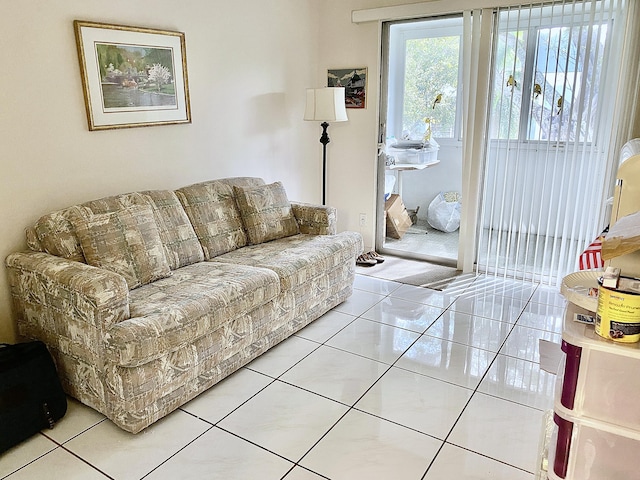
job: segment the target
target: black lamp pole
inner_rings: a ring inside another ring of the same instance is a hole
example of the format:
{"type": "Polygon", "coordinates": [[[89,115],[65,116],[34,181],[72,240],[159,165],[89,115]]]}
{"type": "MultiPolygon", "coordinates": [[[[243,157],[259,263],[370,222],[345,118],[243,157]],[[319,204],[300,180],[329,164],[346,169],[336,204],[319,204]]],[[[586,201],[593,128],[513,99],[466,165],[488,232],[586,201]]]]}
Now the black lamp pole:
{"type": "Polygon", "coordinates": [[[327,169],[326,152],[326,147],[330,140],[329,135],[328,137],[327,129],[330,125],[326,122],[322,122],[321,126],[323,130],[320,138],[320,142],[323,146],[323,183],[322,190],[322,205],[326,205],[326,173],[327,169]]]}

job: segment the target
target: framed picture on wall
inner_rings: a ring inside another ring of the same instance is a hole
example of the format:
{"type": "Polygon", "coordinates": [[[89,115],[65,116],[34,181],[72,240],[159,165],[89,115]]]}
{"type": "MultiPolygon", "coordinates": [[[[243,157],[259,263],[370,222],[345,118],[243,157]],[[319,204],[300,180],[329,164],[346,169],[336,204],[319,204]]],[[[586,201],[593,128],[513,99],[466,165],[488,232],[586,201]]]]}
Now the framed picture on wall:
{"type": "Polygon", "coordinates": [[[362,109],[366,108],[367,69],[366,67],[363,68],[355,68],[333,69],[328,69],[328,87],[345,87],[345,100],[346,108],[351,108],[362,109]]]}
{"type": "Polygon", "coordinates": [[[74,24],[89,130],[96,130],[185,123],[191,122],[185,43],[184,33],[145,28],[97,23],[75,20],[74,24]]]}

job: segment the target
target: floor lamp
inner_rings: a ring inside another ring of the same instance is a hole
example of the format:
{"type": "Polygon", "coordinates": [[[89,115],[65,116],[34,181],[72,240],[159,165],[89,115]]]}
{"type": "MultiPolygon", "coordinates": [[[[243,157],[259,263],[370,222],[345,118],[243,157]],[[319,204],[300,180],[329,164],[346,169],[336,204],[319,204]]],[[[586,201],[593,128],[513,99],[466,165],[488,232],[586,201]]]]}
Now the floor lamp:
{"type": "Polygon", "coordinates": [[[321,121],[322,133],[320,140],[323,146],[323,173],[322,196],[322,204],[326,206],[326,178],[327,166],[326,147],[330,140],[327,131],[330,122],[339,122],[348,120],[345,106],[345,91],[344,87],[329,87],[331,88],[307,89],[306,100],[306,106],[304,120],[313,121],[321,121]]]}

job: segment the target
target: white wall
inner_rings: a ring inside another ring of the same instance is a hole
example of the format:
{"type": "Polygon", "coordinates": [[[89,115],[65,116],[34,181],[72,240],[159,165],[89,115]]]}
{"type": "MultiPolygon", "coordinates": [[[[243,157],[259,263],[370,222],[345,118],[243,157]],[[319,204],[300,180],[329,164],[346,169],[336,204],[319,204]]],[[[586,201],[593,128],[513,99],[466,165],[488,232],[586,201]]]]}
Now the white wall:
{"type": "Polygon", "coordinates": [[[315,124],[302,121],[305,89],[313,85],[316,77],[319,2],[312,0],[191,0],[183,3],[167,0],[112,1],[102,2],[79,0],[0,0],[0,66],[0,213],[0,257],[3,261],[0,279],[0,341],[13,341],[15,330],[3,260],[10,252],[25,249],[24,229],[45,213],[77,203],[113,194],[144,189],[176,188],[190,183],[232,175],[252,175],[283,182],[291,199],[312,202],[320,201],[320,166],[315,124]],[[185,31],[193,124],[88,132],[73,27],[74,19],[185,31]]]}
{"type": "MultiPolygon", "coordinates": [[[[372,7],[389,3],[385,1],[359,0],[327,0],[322,2],[322,15],[320,19],[319,52],[320,56],[315,84],[318,87],[327,85],[327,69],[335,68],[368,67],[367,90],[367,105],[365,109],[347,109],[349,121],[333,124],[328,128],[331,142],[328,146],[328,188],[327,203],[338,207],[338,230],[348,229],[361,232],[364,237],[366,251],[372,249],[374,244],[374,236],[377,139],[377,115],[379,99],[379,69],[378,24],[374,23],[356,25],[351,22],[351,10],[372,7]],[[359,225],[359,216],[362,212],[367,216],[367,224],[364,228],[359,225]]],[[[318,139],[321,130],[317,127],[318,139]]]]}

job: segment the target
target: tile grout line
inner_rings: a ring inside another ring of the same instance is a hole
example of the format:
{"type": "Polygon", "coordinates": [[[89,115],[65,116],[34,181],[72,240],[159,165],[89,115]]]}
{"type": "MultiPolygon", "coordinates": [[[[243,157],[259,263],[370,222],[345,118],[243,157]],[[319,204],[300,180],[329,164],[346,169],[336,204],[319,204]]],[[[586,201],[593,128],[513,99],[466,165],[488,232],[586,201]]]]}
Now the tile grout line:
{"type": "MultiPolygon", "coordinates": [[[[499,354],[499,352],[507,341],[519,319],[538,286],[536,286],[525,303],[523,310],[521,310],[509,333],[502,342],[498,350],[474,389],[471,395],[460,412],[449,431],[445,437],[440,447],[429,464],[420,480],[425,480],[427,475],[433,464],[447,442],[468,406],[476,394],[483,392],[478,392],[478,389],[496,360],[499,354]]],[[[524,470],[523,469],[502,461],[465,448],[467,451],[484,456],[498,462],[520,470],[524,470]]],[[[464,448],[453,443],[449,443],[450,445],[454,445],[460,448],[464,448]]],[[[530,474],[534,472],[526,472],[530,474]]]]}
{"type": "MultiPolygon", "coordinates": [[[[330,348],[334,348],[338,350],[365,358],[369,360],[376,361],[385,365],[389,365],[389,366],[378,379],[369,386],[362,395],[359,396],[353,404],[349,405],[341,402],[337,402],[348,407],[348,408],[336,421],[314,444],[297,460],[289,471],[282,477],[283,479],[293,471],[293,469],[297,466],[311,472],[318,473],[310,470],[302,465],[300,463],[339,423],[344,419],[346,415],[353,410],[373,417],[378,418],[383,421],[398,425],[399,426],[433,438],[437,438],[414,429],[381,417],[363,411],[359,409],[355,406],[382,378],[393,368],[398,361],[419,339],[451,306],[455,301],[450,304],[436,317],[422,333],[409,330],[407,330],[411,332],[416,333],[420,336],[406,348],[400,356],[390,365],[370,358],[363,355],[359,355],[355,353],[345,350],[340,349],[326,344],[333,338],[356,320],[361,319],[375,322],[374,320],[371,320],[361,317],[369,310],[386,298],[390,297],[397,289],[394,290],[394,291],[384,294],[384,297],[377,302],[366,310],[362,314],[355,316],[353,320],[348,323],[341,328],[323,342],[316,342],[319,343],[318,347],[297,362],[275,379],[269,385],[273,384],[277,380],[281,382],[291,386],[321,397],[335,402],[336,400],[326,397],[315,392],[310,391],[301,387],[289,383],[285,381],[280,378],[281,376],[310,355],[314,352],[318,350],[322,346],[326,346],[330,348]]],[[[428,470],[435,459],[445,444],[447,443],[446,440],[455,426],[456,425],[471,399],[478,389],[480,384],[495,361],[499,353],[497,352],[490,352],[495,354],[492,360],[477,386],[473,389],[473,393],[460,414],[454,425],[445,439],[442,443],[424,475],[428,472],[428,470]]],[[[460,447],[454,444],[449,444],[463,449],[490,459],[517,469],[522,470],[521,468],[509,464],[492,458],[477,452],[474,452],[463,447],[460,447]]],[[[500,349],[502,348],[513,328],[516,324],[518,320],[512,324],[508,322],[505,322],[510,324],[511,328],[509,333],[501,344],[500,349]]],[[[380,294],[377,292],[371,292],[367,290],[356,289],[367,293],[371,293],[380,294]]],[[[392,325],[388,325],[381,322],[376,322],[382,325],[386,325],[395,328],[402,328],[400,327],[396,327],[392,325]]],[[[254,443],[235,434],[234,435],[243,440],[248,441],[253,444],[254,443]]],[[[530,301],[530,297],[525,303],[525,307],[530,301]]],[[[520,316],[524,310],[524,308],[520,311],[519,316],[520,316]]],[[[451,383],[441,380],[439,380],[445,383],[451,383]]],[[[322,475],[320,475],[324,478],[329,478],[322,475]]],[[[258,446],[268,451],[266,448],[258,446]]],[[[345,312],[340,312],[343,313],[350,315],[345,312]]],[[[380,279],[383,280],[388,281],[390,280],[380,279]]],[[[223,430],[219,425],[217,428],[221,428],[223,430]]],[[[275,454],[279,456],[281,455],[275,454]]]]}
{"type": "MultiPolygon", "coordinates": [[[[269,387],[277,382],[296,388],[348,407],[350,406],[343,403],[282,380],[281,377],[305,359],[318,350],[323,346],[332,347],[325,344],[331,339],[360,317],[346,314],[354,318],[339,329],[323,342],[320,342],[302,337],[299,338],[318,344],[315,348],[301,358],[279,375],[275,377],[250,368],[250,363],[242,367],[265,376],[273,380],[270,382],[223,417],[214,423],[184,410],[187,413],[207,423],[212,426],[203,434],[209,431],[213,428],[217,428],[223,431],[288,461],[293,463],[292,467],[288,470],[282,478],[284,478],[297,466],[312,471],[299,464],[299,462],[328,432],[328,431],[297,461],[293,461],[254,442],[238,434],[226,429],[219,425],[221,422],[269,387]]],[[[350,411],[350,407],[334,424],[329,430],[342,419],[344,415],[350,411]]],[[[202,435],[199,435],[194,441],[202,435]]],[[[164,463],[170,459],[166,459],[164,463]]],[[[319,475],[325,478],[323,475],[319,475]]]]}
{"type": "MultiPolygon", "coordinates": [[[[307,451],[296,461],[296,465],[299,465],[302,460],[334,429],[338,424],[341,421],[353,410],[369,415],[367,412],[363,412],[355,407],[356,404],[378,383],[391,369],[396,362],[417,342],[420,337],[416,338],[391,365],[381,362],[377,362],[384,365],[388,365],[388,367],[361,395],[350,405],[346,405],[348,408],[344,413],[307,451]]],[[[372,308],[381,302],[386,298],[390,296],[392,292],[390,292],[377,302],[372,305],[354,319],[354,321],[358,319],[372,308]]],[[[433,323],[441,316],[438,316],[429,326],[433,325],[433,323]]],[[[384,419],[375,416],[373,417],[380,418],[385,421],[390,422],[389,420],[384,419]]],[[[371,360],[376,361],[367,357],[363,357],[371,360]]],[[[420,431],[421,434],[429,436],[420,431]]],[[[312,393],[317,395],[317,393],[313,392],[312,393]]],[[[328,345],[325,346],[332,348],[328,345]]],[[[334,401],[336,400],[330,399],[334,401]]]]}
{"type": "MultiPolygon", "coordinates": [[[[14,470],[1,477],[0,476],[0,480],[6,479],[17,472],[34,463],[56,450],[63,445],[62,444],[54,440],[45,434],[41,431],[37,434],[46,438],[56,445],[49,450],[39,455],[35,458],[20,466],[14,470]]],[[[0,456],[5,453],[4,451],[0,456]]]]}
{"type": "MultiPolygon", "coordinates": [[[[298,464],[298,462],[293,461],[254,442],[222,427],[219,424],[270,386],[278,382],[288,385],[348,407],[348,405],[336,401],[332,399],[287,382],[281,379],[283,375],[319,349],[323,346],[331,347],[325,343],[354,322],[359,316],[348,315],[355,317],[323,342],[320,342],[302,337],[299,338],[318,344],[315,348],[301,358],[279,375],[275,377],[250,368],[250,363],[242,367],[259,374],[263,375],[273,380],[263,387],[217,421],[213,423],[206,419],[198,416],[179,407],[180,410],[210,425],[208,429],[172,455],[166,459],[159,465],[145,475],[145,477],[165,463],[174,456],[213,428],[217,428],[240,439],[288,461],[293,463],[292,467],[288,470],[282,478],[289,474],[298,464]]],[[[343,418],[344,414],[336,422],[343,418]]],[[[300,460],[308,453],[307,451],[300,460]]],[[[318,443],[316,442],[311,448],[312,448],[318,443]]],[[[345,412],[346,415],[350,409],[345,412]]],[[[306,467],[299,466],[306,469],[306,467]]]]}
{"type": "Polygon", "coordinates": [[[103,475],[107,478],[113,480],[115,480],[115,478],[102,471],[101,469],[91,463],[87,460],[83,458],[79,455],[65,447],[65,445],[61,443],[60,448],[61,448],[68,453],[72,455],[81,461],[89,466],[103,475]]]}
{"type": "MultiPolygon", "coordinates": [[[[438,438],[415,429],[369,413],[361,410],[355,406],[396,364],[399,360],[425,333],[442,316],[455,302],[455,300],[448,305],[422,332],[403,329],[419,335],[398,357],[391,365],[359,354],[328,345],[327,342],[328,342],[346,328],[358,319],[368,320],[366,321],[374,322],[394,328],[398,328],[402,329],[402,327],[397,327],[361,317],[367,312],[385,299],[392,296],[392,295],[397,289],[387,293],[378,301],[372,305],[359,315],[355,316],[345,312],[340,312],[342,313],[353,316],[354,318],[322,342],[320,342],[302,337],[301,338],[318,343],[318,346],[291,366],[261,390],[251,397],[252,398],[272,384],[278,381],[283,383],[329,400],[343,405],[348,408],[309,449],[298,459],[282,478],[284,479],[297,466],[306,470],[317,474],[317,472],[310,470],[302,465],[300,463],[346,416],[350,412],[353,410],[379,419],[399,426],[436,439],[442,441],[441,445],[425,473],[426,474],[437,456],[445,444],[447,443],[446,440],[457,423],[468,404],[478,390],[480,384],[497,358],[498,352],[490,352],[492,353],[496,353],[480,381],[473,391],[468,402],[465,405],[453,426],[445,438],[445,440],[438,439],[438,438]],[[364,358],[368,360],[375,361],[384,365],[388,365],[388,368],[366,389],[364,393],[359,396],[351,405],[340,402],[333,399],[282,380],[280,377],[297,365],[303,360],[318,350],[322,346],[324,346],[338,350],[364,358]]],[[[280,457],[285,458],[280,455],[250,441],[232,432],[228,432],[240,439],[244,440],[280,457]]],[[[474,452],[463,447],[459,447],[498,462],[522,470],[518,467],[492,458],[477,452],[474,452]]],[[[502,348],[513,328],[516,324],[518,320],[512,324],[507,322],[511,327],[510,331],[501,344],[499,350],[502,348]]],[[[377,292],[371,292],[367,290],[355,289],[368,293],[381,294],[377,292]]],[[[232,411],[235,411],[247,402],[244,402],[232,411]]],[[[448,382],[439,379],[435,379],[454,385],[459,386],[459,385],[448,382]]],[[[215,426],[224,431],[228,431],[218,425],[215,426]]],[[[525,304],[525,308],[530,301],[530,297],[525,304]]],[[[524,310],[524,307],[519,313],[519,317],[524,310]]],[[[256,370],[251,370],[259,373],[264,374],[256,370]]],[[[324,478],[329,478],[322,475],[320,475],[324,478]]],[[[233,412],[230,412],[225,418],[233,412]]],[[[404,370],[401,367],[396,367],[404,370]]],[[[426,375],[426,377],[433,378],[426,375]]]]}
{"type": "Polygon", "coordinates": [[[190,412],[184,412],[192,416],[201,420],[210,425],[206,430],[188,442],[182,447],[161,462],[148,472],[141,477],[140,476],[140,480],[146,478],[159,468],[195,442],[203,436],[216,427],[209,422],[196,416],[189,413],[190,412]]]}
{"type": "MultiPolygon", "coordinates": [[[[357,411],[361,411],[355,407],[360,400],[382,379],[395,365],[406,353],[408,351],[414,346],[425,333],[432,326],[443,316],[456,301],[459,297],[461,295],[465,293],[470,286],[470,285],[466,287],[465,288],[451,303],[450,302],[447,306],[424,330],[419,334],[421,335],[408,346],[402,353],[376,381],[359,397],[353,405],[345,414],[345,415],[354,408],[357,411]]],[[[425,472],[421,478],[424,479],[428,471],[443,447],[446,442],[446,436],[444,440],[438,439],[438,440],[442,442],[436,453],[430,462],[425,472]]],[[[475,393],[475,389],[468,401],[460,414],[454,423],[454,427],[457,422],[462,414],[462,413],[475,393]]],[[[437,438],[422,432],[418,432],[424,435],[430,436],[433,438],[437,438]]],[[[384,297],[386,298],[391,297],[391,292],[384,297]]],[[[315,445],[306,453],[308,454],[315,446],[315,445]]],[[[376,417],[386,421],[390,421],[389,420],[383,419],[374,415],[376,417]]],[[[397,424],[399,425],[405,428],[407,428],[403,425],[397,424]]],[[[367,311],[374,307],[373,306],[367,310],[367,311]]],[[[367,312],[365,310],[362,315],[367,312]]],[[[475,278],[474,280],[473,284],[475,282],[475,278]]],[[[397,288],[394,292],[398,290],[397,288]]],[[[344,418],[343,416],[340,420],[344,418]]],[[[420,288],[422,287],[417,287],[420,288]]],[[[399,298],[401,297],[396,297],[399,298]]],[[[421,302],[416,302],[419,303],[421,302]]],[[[397,367],[400,368],[402,367],[397,367]]],[[[338,423],[337,421],[336,424],[338,423]]],[[[394,423],[396,422],[391,422],[394,423]]],[[[450,434],[451,430],[449,433],[450,434]]]]}
{"type": "Polygon", "coordinates": [[[2,477],[2,479],[8,478],[10,476],[50,454],[59,448],[67,452],[109,479],[114,480],[112,477],[101,470],[96,466],[92,464],[87,460],[70,450],[64,445],[67,443],[101,423],[108,419],[105,417],[89,427],[74,435],[62,442],[60,442],[48,435],[43,430],[37,433],[54,443],[55,447],[30,461],[2,477]]]}
{"type": "MultiPolygon", "coordinates": [[[[346,328],[358,319],[369,320],[361,317],[362,315],[386,298],[391,296],[392,291],[384,296],[381,300],[377,302],[360,315],[353,317],[355,318],[341,328],[323,342],[318,342],[313,340],[307,339],[305,340],[313,341],[319,345],[306,355],[296,362],[284,372],[275,378],[271,377],[256,370],[251,371],[258,373],[274,379],[274,380],[264,387],[259,391],[236,408],[231,412],[221,419],[214,425],[212,425],[212,428],[215,427],[235,436],[240,439],[248,442],[266,451],[274,454],[288,461],[292,461],[276,453],[249,440],[239,435],[225,429],[219,426],[218,423],[228,416],[268,387],[278,381],[291,386],[295,388],[298,388],[309,393],[316,395],[334,402],[336,402],[348,407],[344,414],[340,416],[332,426],[304,453],[297,461],[293,462],[293,466],[288,470],[282,478],[284,479],[296,466],[300,466],[299,467],[317,474],[317,473],[299,464],[329,433],[347,414],[353,410],[374,417],[378,418],[383,421],[398,425],[399,426],[436,439],[439,440],[438,438],[420,431],[378,416],[363,411],[359,409],[355,406],[392,368],[397,362],[418,340],[448,309],[455,301],[450,304],[438,317],[430,323],[428,327],[424,329],[423,333],[417,332],[412,332],[418,334],[419,336],[415,341],[411,343],[395,361],[390,365],[384,362],[381,362],[362,355],[359,355],[349,351],[340,349],[327,344],[328,340],[329,341],[346,328]],[[389,366],[378,379],[374,382],[372,384],[363,394],[358,397],[354,403],[350,405],[337,401],[333,399],[290,383],[283,380],[281,378],[284,374],[320,348],[322,346],[332,348],[370,360],[378,362],[389,366]]],[[[462,411],[464,411],[469,402],[477,390],[484,377],[497,357],[498,353],[495,351],[496,355],[493,359],[487,370],[480,381],[476,387],[473,391],[472,395],[462,411]]],[[[505,463],[505,464],[515,468],[520,468],[492,458],[477,452],[474,452],[463,447],[459,447],[474,453],[484,456],[500,463],[505,463]]],[[[436,455],[429,466],[429,468],[443,447],[447,443],[446,440],[448,436],[443,440],[441,445],[436,455]]],[[[454,424],[454,428],[457,422],[462,414],[462,412],[454,424]]],[[[517,322],[517,321],[510,325],[512,325],[511,331],[517,322]]],[[[508,336],[504,340],[500,347],[501,349],[508,336]]],[[[328,478],[323,475],[319,475],[324,478],[328,478]]],[[[396,328],[391,325],[386,325],[392,327],[396,328]]],[[[442,381],[445,383],[449,383],[451,382],[446,382],[442,381]]],[[[370,293],[376,293],[374,292],[367,292],[370,293]]],[[[521,310],[520,314],[521,316],[522,312],[521,310]]],[[[251,370],[251,369],[247,366],[247,368],[251,370]]],[[[450,430],[449,434],[452,432],[450,430]]],[[[385,325],[379,322],[376,322],[385,325]]]]}

